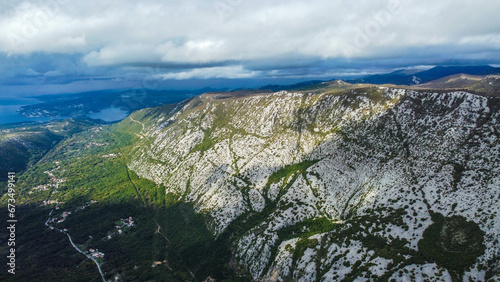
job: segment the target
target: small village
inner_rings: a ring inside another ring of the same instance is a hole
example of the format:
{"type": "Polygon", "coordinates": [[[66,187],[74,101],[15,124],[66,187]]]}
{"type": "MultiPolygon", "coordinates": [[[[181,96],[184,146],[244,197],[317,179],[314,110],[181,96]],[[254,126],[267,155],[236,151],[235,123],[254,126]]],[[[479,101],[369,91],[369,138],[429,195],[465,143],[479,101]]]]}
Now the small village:
{"type": "MultiPolygon", "coordinates": [[[[59,184],[66,182],[66,179],[62,178],[57,178],[54,174],[53,172],[60,169],[60,161],[55,161],[54,163],[58,166],[52,170],[44,171],[45,175],[46,173],[50,178],[50,180],[54,183],[48,184],[46,184],[38,185],[32,188],[28,193],[30,195],[36,192],[41,192],[50,190],[50,188],[54,188],[54,193],[57,193],[57,189],[59,188],[59,184]]],[[[43,205],[47,205],[47,203],[45,204],[41,204],[43,205]]],[[[64,170],[61,171],[64,172],[64,170]]]]}
{"type": "Polygon", "coordinates": [[[115,221],[115,231],[111,231],[107,233],[109,234],[102,240],[107,240],[111,239],[116,235],[122,235],[125,231],[134,226],[134,221],[132,216],[127,217],[129,218],[120,218],[120,220],[115,221]]]}
{"type": "MultiPolygon", "coordinates": [[[[53,172],[60,169],[61,168],[59,164],[60,164],[60,161],[56,161],[54,162],[57,166],[57,167],[51,170],[45,171],[43,172],[46,174],[50,177],[51,181],[55,183],[55,185],[57,185],[55,188],[57,189],[58,187],[58,184],[63,183],[67,180],[65,179],[59,179],[55,176],[53,172]]],[[[64,170],[61,171],[64,172],[64,170]]]]}
{"type": "MultiPolygon", "coordinates": [[[[100,132],[103,128],[100,126],[96,127],[94,127],[92,128],[92,132],[96,133],[100,132]]],[[[93,136],[94,135],[90,136],[93,137],[93,136]]]]}
{"type": "Polygon", "coordinates": [[[109,144],[105,142],[103,143],[94,142],[90,142],[85,146],[88,148],[94,146],[101,147],[109,144]]]}
{"type": "Polygon", "coordinates": [[[87,202],[81,206],[76,209],[76,211],[83,210],[85,209],[91,205],[97,203],[97,201],[96,200],[92,200],[88,202],[87,202]]]}
{"type": "Polygon", "coordinates": [[[42,185],[39,185],[35,187],[32,188],[32,191],[29,191],[28,194],[33,194],[34,192],[38,192],[47,191],[51,188],[57,186],[54,184],[46,184],[42,185]]]}
{"type": "Polygon", "coordinates": [[[101,252],[97,249],[90,248],[88,251],[89,255],[95,258],[102,258],[100,259],[104,258],[105,253],[101,252]]]}
{"type": "MultiPolygon", "coordinates": [[[[71,237],[69,233],[69,229],[62,224],[67,220],[69,216],[76,212],[84,210],[98,202],[95,200],[91,200],[71,210],[64,209],[66,208],[60,205],[65,203],[57,200],[53,200],[49,198],[42,201],[40,205],[43,207],[52,205],[53,209],[50,213],[48,218],[45,224],[49,230],[55,230],[63,233],[68,236],[73,247],[79,252],[85,255],[90,259],[94,261],[98,267],[102,276],[100,265],[104,262],[105,253],[98,249],[90,248],[87,243],[82,245],[77,245],[71,241],[71,237]]],[[[49,196],[59,192],[58,189],[60,184],[66,182],[66,178],[59,178],[60,173],[66,171],[61,168],[60,161],[54,161],[55,166],[52,169],[44,171],[43,173],[48,175],[50,179],[49,183],[35,186],[31,188],[28,192],[30,194],[41,192],[50,191],[49,196]]],[[[125,233],[129,229],[135,226],[134,219],[131,215],[127,218],[121,218],[118,220],[114,221],[115,228],[109,232],[108,232],[106,237],[102,238],[104,240],[109,240],[116,236],[119,236],[125,233]]],[[[104,158],[117,158],[120,154],[111,153],[100,156],[104,158]]],[[[102,146],[106,144],[91,142],[86,147],[95,146],[102,146]]],[[[114,281],[119,281],[121,277],[118,274],[114,276],[114,281]]]]}
{"type": "MultiPolygon", "coordinates": [[[[63,211],[59,216],[53,216],[54,211],[59,209],[59,203],[53,200],[49,201],[45,200],[43,203],[44,205],[51,204],[55,204],[54,209],[49,213],[49,217],[45,223],[49,230],[56,230],[65,234],[69,237],[71,245],[79,252],[85,255],[90,259],[94,261],[97,266],[102,277],[104,277],[101,268],[101,264],[103,261],[105,254],[97,249],[89,248],[87,252],[81,250],[86,249],[85,245],[78,246],[73,242],[71,237],[68,232],[68,228],[64,228],[60,229],[50,224],[50,223],[57,224],[63,223],[72,212],[73,211],[63,211]]],[[[76,211],[83,210],[98,201],[92,200],[75,209],[75,213],[76,211]]],[[[128,221],[122,220],[124,222],[123,226],[133,226],[133,221],[132,217],[129,217],[128,221]]],[[[91,240],[93,236],[89,236],[91,240]]]]}
{"type": "MultiPolygon", "coordinates": [[[[43,200],[40,206],[44,206],[56,204],[57,205],[62,203],[64,202],[59,202],[56,200],[43,200]]],[[[57,209],[59,209],[58,205],[56,208],[57,209]]]]}
{"type": "MultiPolygon", "coordinates": [[[[66,220],[68,216],[72,214],[72,212],[70,211],[64,211],[59,216],[50,217],[52,218],[47,222],[49,223],[53,223],[57,224],[62,223],[66,220]]],[[[83,210],[91,205],[98,202],[97,201],[93,200],[92,200],[88,202],[77,208],[76,208],[75,212],[81,210],[83,210]]],[[[56,204],[55,210],[59,210],[59,202],[52,200],[48,201],[43,201],[42,205],[55,204],[56,204]]],[[[52,228],[48,227],[50,228],[48,229],[54,229],[52,228]]]]}
{"type": "Polygon", "coordinates": [[[65,221],[68,216],[73,212],[70,211],[64,211],[61,215],[60,217],[55,217],[50,220],[49,223],[61,223],[65,221]]]}
{"type": "Polygon", "coordinates": [[[112,153],[108,154],[102,155],[103,158],[115,158],[119,155],[112,153]]]}

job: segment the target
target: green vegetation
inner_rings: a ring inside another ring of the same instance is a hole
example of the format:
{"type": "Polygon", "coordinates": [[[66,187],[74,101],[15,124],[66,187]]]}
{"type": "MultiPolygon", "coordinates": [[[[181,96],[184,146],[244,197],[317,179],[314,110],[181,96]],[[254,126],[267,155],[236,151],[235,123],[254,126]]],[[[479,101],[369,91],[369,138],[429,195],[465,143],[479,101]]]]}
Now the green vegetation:
{"type": "MultiPolygon", "coordinates": [[[[46,228],[44,224],[51,209],[46,208],[42,208],[35,205],[18,206],[16,214],[19,223],[16,227],[16,275],[11,275],[4,271],[0,274],[0,280],[5,281],[99,281],[100,277],[95,264],[73,249],[70,244],[66,235],[56,231],[51,231],[46,228]]],[[[7,232],[0,232],[0,253],[3,257],[7,252],[7,232]]],[[[3,218],[7,218],[7,208],[1,208],[0,215],[3,218]]]]}
{"type": "Polygon", "coordinates": [[[465,168],[463,165],[454,163],[452,164],[454,169],[453,172],[453,180],[452,185],[456,191],[457,187],[457,186],[460,182],[462,178],[463,174],[464,170],[465,172],[465,168]]]}
{"type": "MultiPolygon", "coordinates": [[[[367,251],[373,251],[371,258],[382,257],[393,261],[387,265],[388,271],[380,277],[370,274],[368,270],[372,264],[368,262],[370,258],[364,257],[352,265],[344,265],[351,268],[344,280],[348,282],[360,277],[374,279],[378,281],[387,281],[391,275],[409,265],[416,264],[423,264],[433,262],[449,271],[454,281],[459,281],[465,270],[469,269],[484,252],[485,248],[483,241],[484,234],[475,223],[471,222],[460,216],[445,217],[437,213],[432,213],[433,224],[425,230],[423,239],[418,243],[418,251],[409,248],[409,242],[402,238],[393,238],[389,236],[390,240],[375,233],[386,230],[389,224],[400,226],[404,228],[405,224],[402,219],[407,213],[402,209],[387,209],[385,217],[380,214],[381,210],[373,210],[370,215],[356,216],[348,219],[342,224],[334,224],[326,220],[307,220],[296,225],[284,228],[278,232],[280,239],[278,245],[284,240],[295,238],[300,238],[294,249],[288,248],[293,254],[293,266],[298,261],[307,248],[316,248],[316,262],[324,261],[329,253],[327,249],[333,242],[339,246],[348,245],[353,241],[359,241],[367,251]],[[314,240],[310,239],[311,235],[323,233],[321,244],[314,240]]],[[[321,277],[330,269],[331,265],[317,265],[317,277],[321,277]]],[[[333,260],[337,261],[340,257],[333,260]]]]}
{"type": "Polygon", "coordinates": [[[212,148],[215,143],[213,139],[210,138],[211,130],[207,130],[204,134],[204,138],[201,143],[200,143],[193,147],[192,152],[201,151],[199,152],[204,152],[212,148]]]}
{"type": "MultiPolygon", "coordinates": [[[[381,216],[380,210],[374,210],[367,215],[351,217],[325,237],[326,241],[325,246],[334,243],[338,245],[347,244],[353,240],[361,242],[363,247],[374,252],[373,258],[380,257],[393,260],[388,266],[388,271],[381,277],[371,276],[372,279],[378,279],[378,281],[386,281],[397,269],[413,263],[421,263],[423,262],[415,251],[408,247],[409,242],[405,239],[395,238],[390,241],[379,235],[375,235],[376,232],[384,231],[389,223],[400,226],[405,226],[401,218],[407,213],[402,209],[389,209],[385,210],[387,216],[381,216]],[[371,231],[367,230],[371,226],[371,231]],[[409,256],[409,259],[404,256],[409,256]]],[[[358,277],[370,267],[369,263],[363,263],[359,260],[356,264],[352,265],[352,271],[346,276],[346,281],[351,281],[358,277]]],[[[323,273],[329,266],[322,266],[323,273]]],[[[322,253],[326,254],[326,250],[321,250],[317,253],[322,253]]]]}
{"type": "MultiPolygon", "coordinates": [[[[409,208],[364,210],[361,217],[356,211],[372,188],[364,186],[351,195],[343,209],[339,208],[345,222],[336,223],[325,216],[306,219],[268,234],[264,233],[272,216],[306,203],[285,204],[279,200],[301,175],[309,183],[307,170],[320,160],[308,160],[283,166],[271,174],[264,188],[265,208],[259,212],[251,210],[238,217],[216,238],[206,226],[213,222],[202,213],[197,213],[192,205],[182,202],[188,193],[181,195],[165,192],[169,188],[140,177],[128,169],[135,151],[152,147],[155,141],[144,136],[148,128],[169,126],[168,115],[173,113],[173,105],[153,109],[137,111],[120,123],[107,125],[70,121],[67,125],[55,123],[50,127],[24,129],[16,128],[13,136],[32,141],[33,146],[21,148],[15,158],[20,161],[17,185],[20,221],[27,222],[19,230],[19,269],[30,269],[15,277],[21,280],[93,281],[99,279],[94,265],[82,255],[75,252],[64,235],[44,226],[50,211],[60,208],[54,213],[60,217],[64,210],[73,212],[66,220],[56,224],[58,228],[67,228],[74,241],[83,248],[97,248],[106,254],[101,263],[108,279],[117,274],[125,281],[202,281],[209,276],[220,281],[249,280],[249,275],[235,265],[231,251],[237,241],[250,233],[275,240],[270,252],[271,258],[264,272],[267,272],[277,253],[278,246],[284,241],[297,238],[295,247],[287,246],[286,250],[292,253],[292,268],[296,267],[298,262],[308,248],[315,248],[317,278],[322,277],[333,265],[325,260],[330,254],[332,245],[349,246],[354,240],[362,245],[363,257],[354,263],[344,261],[344,267],[351,270],[344,280],[349,281],[361,278],[384,281],[407,265],[434,262],[439,266],[449,270],[455,280],[474,264],[485,249],[483,242],[484,234],[476,224],[457,216],[449,217],[432,213],[433,224],[425,231],[418,250],[412,249],[408,240],[387,233],[390,226],[408,231],[409,227],[404,219],[409,208]],[[369,273],[370,261],[378,257],[391,260],[387,267],[387,272],[380,277],[369,273]],[[114,226],[125,224],[120,218],[133,217],[134,227],[125,226],[117,232],[114,226]],[[269,188],[278,183],[279,192],[276,198],[269,196],[269,188]],[[310,238],[321,233],[321,241],[310,238]],[[141,148],[135,147],[141,138],[141,148]]],[[[190,151],[204,153],[222,140],[228,140],[230,145],[235,135],[252,135],[242,128],[234,128],[230,118],[242,108],[232,108],[221,102],[234,97],[213,99],[214,111],[206,112],[214,117],[212,126],[204,130],[204,139],[190,151]]],[[[333,86],[324,84],[317,86],[317,90],[348,96],[342,103],[351,108],[357,108],[362,97],[369,97],[374,103],[382,103],[386,98],[378,87],[333,86]]],[[[304,98],[300,107],[283,130],[302,133],[306,129],[312,132],[326,122],[314,116],[304,98]]],[[[375,146],[358,135],[334,125],[333,129],[322,134],[339,133],[347,145],[351,141],[370,149],[375,146]]],[[[234,162],[235,178],[241,179],[232,183],[241,190],[244,199],[249,204],[249,191],[252,187],[250,180],[238,172],[236,156],[234,162]]],[[[195,98],[189,110],[181,114],[181,118],[189,118],[195,127],[206,117],[193,115],[191,110],[202,108],[204,98],[195,98]]],[[[455,185],[460,182],[465,167],[453,163],[455,185]]],[[[187,124],[175,123],[173,134],[183,134],[189,129],[187,124]]],[[[383,124],[372,129],[381,134],[387,131],[383,124]]],[[[328,96],[311,97],[320,104],[328,96]]],[[[16,139],[0,135],[0,143],[16,139]]],[[[345,250],[333,259],[334,263],[346,255],[345,250]]],[[[365,125],[361,122],[351,128],[354,132],[365,125]]],[[[397,157],[396,153],[386,156],[385,162],[397,157]]],[[[6,253],[5,244],[0,244],[0,254],[6,253]]],[[[365,111],[362,118],[372,116],[371,112],[365,111]]],[[[319,201],[317,208],[320,213],[324,211],[319,201]]],[[[19,149],[15,144],[9,149],[14,152],[19,149]]],[[[6,235],[0,235],[0,242],[6,241],[6,235]]],[[[260,107],[271,101],[260,101],[260,107]]],[[[311,187],[311,192],[317,196],[317,190],[311,187]]],[[[408,151],[408,144],[404,142],[403,147],[408,151]]],[[[12,277],[1,276],[2,281],[12,277]]]]}
{"type": "MultiPolygon", "coordinates": [[[[152,280],[163,281],[201,281],[210,276],[220,281],[246,281],[247,277],[238,277],[229,266],[231,255],[228,241],[215,238],[206,226],[204,216],[195,212],[191,205],[177,202],[179,195],[165,194],[165,187],[139,177],[126,167],[128,155],[142,128],[138,123],[128,120],[121,123],[109,126],[89,126],[81,132],[74,132],[66,136],[35,165],[28,169],[26,173],[19,173],[17,181],[19,220],[24,222],[19,230],[18,267],[25,270],[16,275],[16,280],[96,281],[100,279],[95,264],[73,249],[65,235],[54,230],[49,230],[44,224],[55,205],[39,206],[44,201],[60,202],[59,209],[53,214],[60,217],[63,211],[72,212],[63,223],[56,223],[57,228],[67,228],[75,243],[83,247],[98,249],[105,254],[101,266],[108,280],[117,274],[127,281],[152,280]],[[134,219],[134,228],[123,227],[121,236],[114,232],[117,221],[130,216],[134,219]],[[51,186],[45,191],[34,191],[34,186],[53,184],[55,180],[61,180],[57,189],[51,186]],[[115,234],[108,240],[108,234],[115,234]],[[152,263],[160,263],[153,268],[152,263]]],[[[7,281],[13,278],[2,273],[0,280],[7,281]]],[[[7,244],[2,244],[1,253],[5,253],[7,244]]],[[[6,239],[2,233],[1,241],[6,239]]],[[[4,197],[1,205],[5,205],[4,197]]]]}
{"type": "Polygon", "coordinates": [[[295,163],[290,165],[287,165],[275,172],[271,174],[266,185],[264,189],[264,193],[267,202],[266,207],[270,204],[268,197],[268,191],[271,184],[279,183],[283,179],[283,183],[281,186],[281,190],[275,202],[279,199],[279,197],[285,193],[287,189],[291,186],[298,176],[305,174],[306,170],[311,166],[318,162],[320,160],[307,160],[299,163],[295,163]]]}
{"type": "Polygon", "coordinates": [[[476,261],[478,257],[484,253],[485,249],[483,242],[484,232],[479,228],[477,224],[471,221],[467,221],[464,217],[460,216],[445,217],[437,213],[432,213],[432,219],[434,223],[425,230],[423,237],[418,244],[419,250],[427,260],[432,261],[441,266],[446,268],[451,271],[457,276],[461,275],[466,270],[472,266],[476,261]]]}
{"type": "Polygon", "coordinates": [[[93,124],[89,121],[68,119],[69,120],[55,121],[44,124],[29,123],[25,123],[9,126],[4,125],[0,127],[0,154],[0,181],[5,181],[7,172],[12,172],[22,173],[37,162],[58,143],[65,138],[83,130],[84,130],[93,124]]]}
{"type": "MultiPolygon", "coordinates": [[[[293,183],[298,176],[305,173],[308,167],[316,163],[319,160],[312,160],[285,166],[271,175],[265,187],[266,204],[264,208],[261,212],[249,212],[240,216],[230,223],[225,232],[226,236],[233,236],[238,232],[238,236],[242,236],[245,232],[267,220],[272,213],[277,210],[277,203],[279,199],[293,183]],[[267,192],[271,184],[279,182],[281,179],[285,179],[280,192],[276,200],[271,202],[267,197],[267,192]],[[288,181],[291,176],[294,180],[288,181]]],[[[323,219],[317,219],[319,220],[310,222],[310,225],[314,225],[317,223],[325,224],[323,219]]],[[[280,209],[286,209],[287,207],[281,205],[280,209]]]]}
{"type": "Polygon", "coordinates": [[[299,237],[303,239],[309,238],[310,236],[321,233],[329,232],[335,229],[338,225],[334,223],[328,219],[322,217],[318,218],[308,219],[294,225],[283,228],[278,231],[278,235],[281,241],[286,241],[286,240],[299,237]]]}
{"type": "Polygon", "coordinates": [[[309,248],[314,248],[319,244],[318,240],[314,239],[310,239],[304,238],[302,239],[301,239],[296,243],[292,258],[292,268],[294,268],[295,267],[298,260],[299,259],[303,256],[305,251],[309,248]]]}
{"type": "Polygon", "coordinates": [[[308,168],[317,162],[317,160],[314,161],[310,160],[309,161],[305,161],[288,165],[280,169],[272,174],[271,175],[268,180],[268,185],[275,183],[278,183],[282,178],[284,181],[284,183],[287,183],[289,179],[292,175],[296,173],[299,174],[303,173],[308,168]]]}
{"type": "Polygon", "coordinates": [[[62,136],[54,134],[48,130],[24,130],[11,133],[0,133],[0,158],[2,161],[0,164],[0,180],[6,180],[7,172],[22,172],[35,163],[44,156],[44,154],[62,139],[62,136]]]}

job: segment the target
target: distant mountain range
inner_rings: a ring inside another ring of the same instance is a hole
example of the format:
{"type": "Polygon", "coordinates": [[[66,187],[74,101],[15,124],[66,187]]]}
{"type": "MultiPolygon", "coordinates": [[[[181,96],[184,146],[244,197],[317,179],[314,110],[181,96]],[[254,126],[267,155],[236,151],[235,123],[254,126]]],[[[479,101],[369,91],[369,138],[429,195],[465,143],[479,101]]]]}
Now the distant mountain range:
{"type": "Polygon", "coordinates": [[[85,117],[92,116],[93,113],[97,113],[110,108],[114,108],[119,109],[128,114],[136,110],[172,103],[176,103],[203,93],[220,89],[205,88],[193,90],[148,90],[144,89],[138,90],[106,90],[94,91],[72,94],[46,95],[35,97],[43,103],[22,106],[18,111],[21,116],[34,118],[47,117],[85,117]]]}
{"type": "Polygon", "coordinates": [[[353,83],[389,84],[404,85],[413,85],[430,82],[447,76],[459,74],[478,75],[485,75],[500,74],[500,68],[490,66],[486,65],[487,66],[439,66],[423,71],[407,69],[402,69],[386,74],[379,74],[367,76],[361,79],[347,80],[348,83],[353,83]]]}
{"type": "MultiPolygon", "coordinates": [[[[170,103],[176,103],[204,93],[218,91],[226,91],[227,89],[204,88],[192,90],[143,90],[139,91],[131,90],[107,90],[87,92],[68,95],[69,94],[36,96],[42,103],[22,106],[19,111],[20,116],[34,118],[79,117],[89,117],[106,121],[115,121],[134,111],[149,107],[153,107],[170,103]],[[116,116],[108,117],[109,120],[102,118],[111,109],[118,109],[116,116]]],[[[416,69],[401,69],[390,73],[373,75],[357,79],[342,81],[354,84],[360,83],[377,84],[412,85],[424,85],[428,88],[440,88],[453,89],[464,88],[474,90],[471,83],[478,83],[482,78],[477,78],[457,81],[456,79],[449,81],[444,78],[455,75],[474,75],[479,76],[500,74],[500,68],[485,66],[438,66],[424,71],[416,69]],[[443,79],[449,82],[438,81],[437,84],[427,85],[428,82],[443,79]],[[459,84],[463,86],[457,88],[459,84]]],[[[246,91],[276,92],[281,90],[292,91],[298,91],[322,88],[326,84],[338,82],[338,78],[326,81],[318,80],[311,80],[289,85],[270,84],[257,89],[243,88],[234,89],[229,92],[246,91]]],[[[479,87],[487,92],[485,88],[497,89],[484,84],[479,87]]]]}
{"type": "MultiPolygon", "coordinates": [[[[483,66],[437,66],[426,70],[410,68],[397,70],[386,74],[378,74],[366,76],[361,78],[344,80],[343,81],[353,84],[361,83],[378,84],[411,85],[419,85],[450,76],[462,74],[479,76],[490,75],[500,75],[500,68],[485,65],[483,66]]],[[[328,81],[314,80],[306,81],[290,85],[284,85],[272,84],[263,86],[258,89],[263,90],[278,91],[283,90],[292,90],[310,88],[315,85],[320,85],[325,82],[331,82],[339,79],[326,80],[328,81]]]]}

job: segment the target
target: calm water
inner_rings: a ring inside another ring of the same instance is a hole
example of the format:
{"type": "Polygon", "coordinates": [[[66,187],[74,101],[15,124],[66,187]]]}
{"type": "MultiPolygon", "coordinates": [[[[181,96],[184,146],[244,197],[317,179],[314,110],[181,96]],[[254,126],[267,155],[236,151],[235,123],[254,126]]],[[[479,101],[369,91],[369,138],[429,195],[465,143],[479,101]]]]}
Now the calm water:
{"type": "Polygon", "coordinates": [[[40,103],[40,101],[36,99],[32,98],[0,98],[0,124],[12,123],[28,121],[40,121],[42,122],[51,120],[51,118],[45,118],[47,117],[39,118],[31,118],[25,117],[18,115],[17,110],[22,106],[40,103]]]}
{"type": "MultiPolygon", "coordinates": [[[[46,122],[51,120],[69,118],[67,117],[39,117],[31,118],[18,115],[17,110],[22,106],[36,104],[42,102],[38,100],[33,98],[0,98],[0,124],[4,124],[22,122],[29,121],[42,122],[46,122]]],[[[98,112],[90,114],[89,115],[90,118],[103,120],[107,122],[112,122],[121,120],[127,117],[129,113],[126,111],[114,107],[110,107],[98,112]]]]}
{"type": "Polygon", "coordinates": [[[127,117],[128,116],[128,112],[119,108],[112,107],[101,110],[100,112],[89,114],[89,117],[93,119],[100,119],[105,121],[108,122],[118,121],[123,119],[127,117]]]}

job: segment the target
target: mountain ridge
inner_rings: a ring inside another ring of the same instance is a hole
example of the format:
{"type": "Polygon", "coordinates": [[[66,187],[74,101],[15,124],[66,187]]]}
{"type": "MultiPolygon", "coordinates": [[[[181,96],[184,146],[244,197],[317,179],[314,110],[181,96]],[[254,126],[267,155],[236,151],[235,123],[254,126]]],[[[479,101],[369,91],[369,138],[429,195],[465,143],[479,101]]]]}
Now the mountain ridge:
{"type": "MultiPolygon", "coordinates": [[[[498,216],[497,208],[480,200],[467,207],[463,206],[463,193],[479,200],[480,193],[486,193],[496,200],[499,194],[492,190],[498,183],[498,152],[494,149],[498,141],[496,120],[498,115],[498,97],[484,97],[461,91],[439,93],[374,86],[344,85],[338,88],[328,86],[316,91],[320,94],[282,92],[235,97],[225,94],[201,95],[188,102],[176,113],[159,115],[143,130],[144,139],[134,148],[129,168],[139,175],[168,187],[166,191],[194,204],[196,211],[210,218],[209,230],[220,236],[235,223],[244,229],[232,246],[236,251],[235,258],[254,278],[271,277],[278,279],[306,277],[310,280],[320,279],[343,279],[347,277],[333,275],[342,265],[316,265],[316,271],[309,272],[310,259],[324,259],[320,242],[331,240],[327,248],[337,247],[339,252],[347,250],[330,238],[336,231],[315,233],[309,236],[318,242],[305,249],[310,251],[294,259],[300,239],[280,239],[279,231],[316,218],[324,218],[332,222],[351,220],[372,214],[386,218],[382,210],[398,210],[409,204],[403,199],[410,197],[413,204],[402,210],[416,223],[405,225],[413,231],[405,235],[381,229],[380,237],[387,241],[392,237],[407,240],[405,246],[418,252],[417,244],[422,240],[422,234],[432,223],[432,214],[457,215],[476,220],[489,236],[497,237],[495,223],[476,211],[487,207],[494,219],[498,216]],[[489,154],[487,173],[478,173],[479,167],[470,166],[489,154]],[[450,211],[455,204],[465,212],[450,211]],[[304,265],[295,263],[304,259],[304,265]]],[[[352,258],[351,264],[365,265],[377,259],[366,249],[365,260],[352,258]]],[[[389,267],[386,261],[377,272],[391,277],[402,271],[389,267]]],[[[442,279],[458,277],[463,270],[448,269],[442,279]]],[[[484,277],[486,271],[471,270],[465,274],[474,279],[484,277]]],[[[488,257],[498,257],[490,240],[486,245],[488,257]]],[[[440,268],[428,262],[421,265],[440,268]]],[[[417,253],[412,258],[423,256],[417,253]]]]}
{"type": "Polygon", "coordinates": [[[406,69],[397,70],[393,72],[385,74],[377,74],[364,77],[359,79],[346,80],[351,83],[362,83],[385,84],[408,85],[416,85],[428,82],[452,75],[461,74],[461,73],[471,75],[485,75],[500,74],[500,68],[484,65],[486,66],[437,66],[426,70],[407,73],[406,69]]]}
{"type": "MultiPolygon", "coordinates": [[[[18,187],[23,229],[19,236],[21,266],[34,268],[45,277],[66,278],[96,277],[91,262],[77,269],[69,267],[82,261],[86,256],[70,255],[74,251],[64,235],[46,229],[47,214],[68,220],[52,224],[69,233],[82,250],[97,248],[105,254],[101,264],[107,278],[116,275],[128,280],[163,279],[178,281],[199,281],[210,277],[219,280],[265,281],[410,280],[456,281],[498,279],[499,235],[500,165],[499,138],[500,98],[495,84],[489,89],[490,77],[474,77],[473,83],[457,89],[453,79],[450,89],[420,89],[414,86],[351,84],[338,80],[316,84],[290,91],[248,91],[207,93],[178,103],[139,110],[120,122],[108,125],[88,123],[60,141],[24,173],[19,173],[18,187]],[[115,222],[122,217],[132,218],[136,225],[118,236],[115,222]],[[41,240],[49,243],[40,250],[33,247],[41,240]]],[[[444,87],[447,79],[424,87],[444,87]]],[[[33,280],[34,273],[24,272],[19,277],[33,280]]]]}

